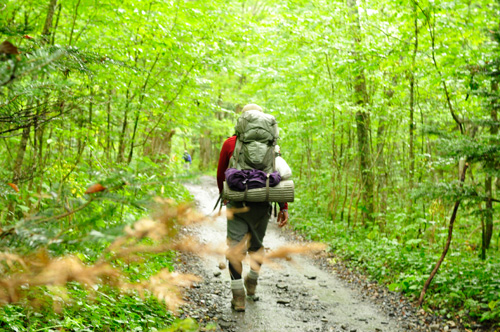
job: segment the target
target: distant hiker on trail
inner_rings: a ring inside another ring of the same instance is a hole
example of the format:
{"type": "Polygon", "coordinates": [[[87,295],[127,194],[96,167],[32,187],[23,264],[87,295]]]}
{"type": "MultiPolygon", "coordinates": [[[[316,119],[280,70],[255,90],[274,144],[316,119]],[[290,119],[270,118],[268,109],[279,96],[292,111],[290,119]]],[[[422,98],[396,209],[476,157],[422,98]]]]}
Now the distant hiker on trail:
{"type": "MultiPolygon", "coordinates": [[[[262,259],[257,258],[264,253],[263,241],[271,214],[272,206],[270,202],[266,201],[260,202],[226,201],[228,214],[227,221],[227,240],[229,248],[226,255],[229,261],[228,265],[231,279],[232,301],[232,308],[237,311],[245,311],[246,295],[253,300],[257,300],[255,295],[262,259]],[[248,252],[251,259],[250,270],[243,281],[242,276],[243,268],[242,261],[248,252]]],[[[263,113],[261,107],[255,104],[249,104],[244,107],[240,119],[245,118],[243,122],[238,121],[236,128],[236,134],[227,139],[223,144],[220,154],[217,172],[217,180],[219,191],[222,194],[226,177],[225,173],[228,168],[232,170],[257,170],[266,172],[268,181],[264,185],[269,187],[270,174],[275,171],[275,146],[278,135],[277,123],[273,116],[263,113]],[[249,128],[257,128],[259,130],[246,132],[249,128]],[[258,136],[264,134],[264,138],[258,136]],[[256,160],[260,160],[257,164],[256,160]]],[[[277,221],[280,228],[288,223],[288,203],[279,203],[280,209],[277,221]]]]}
{"type": "Polygon", "coordinates": [[[192,162],[192,159],[190,155],[187,150],[185,150],[182,159],[183,157],[184,163],[184,168],[188,170],[190,169],[190,166],[192,162]]]}

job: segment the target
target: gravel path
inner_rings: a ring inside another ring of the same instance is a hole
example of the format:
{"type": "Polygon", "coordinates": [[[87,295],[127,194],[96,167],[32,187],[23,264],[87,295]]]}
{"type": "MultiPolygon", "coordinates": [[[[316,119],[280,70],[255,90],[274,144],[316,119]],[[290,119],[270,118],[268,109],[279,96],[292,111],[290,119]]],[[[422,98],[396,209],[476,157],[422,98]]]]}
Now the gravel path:
{"type": "MultiPolygon", "coordinates": [[[[220,265],[225,263],[224,257],[201,257],[183,255],[179,257],[179,269],[202,276],[203,281],[187,292],[184,299],[188,302],[184,307],[182,317],[191,317],[199,321],[203,327],[210,322],[214,331],[269,332],[294,331],[298,332],[335,331],[366,332],[441,331],[462,332],[453,322],[444,322],[436,317],[414,309],[400,294],[388,291],[358,274],[353,273],[342,264],[331,265],[326,253],[314,257],[295,257],[290,261],[283,261],[280,268],[263,266],[257,292],[260,301],[247,300],[247,310],[243,313],[235,313],[230,306],[231,293],[229,285],[230,281],[227,269],[220,270],[220,265]]],[[[205,214],[210,214],[218,195],[215,179],[208,177],[201,177],[200,183],[185,185],[195,198],[200,211],[205,214]]],[[[202,242],[216,245],[225,242],[226,221],[223,208],[222,217],[218,217],[214,222],[188,229],[187,232],[197,235],[202,242]]],[[[271,221],[264,242],[265,246],[271,250],[300,240],[295,238],[291,232],[277,227],[275,222],[271,221]]],[[[248,266],[244,266],[244,271],[248,271],[248,266]]]]}

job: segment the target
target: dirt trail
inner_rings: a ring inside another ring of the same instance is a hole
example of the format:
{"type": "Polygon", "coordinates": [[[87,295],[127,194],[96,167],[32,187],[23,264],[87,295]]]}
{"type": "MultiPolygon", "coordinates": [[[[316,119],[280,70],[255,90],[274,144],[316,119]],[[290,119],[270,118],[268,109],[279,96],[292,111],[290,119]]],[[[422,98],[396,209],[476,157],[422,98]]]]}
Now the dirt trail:
{"type": "MultiPolygon", "coordinates": [[[[396,294],[391,294],[366,281],[355,280],[355,282],[343,280],[336,277],[343,272],[334,273],[325,260],[302,257],[296,257],[290,262],[283,261],[279,270],[265,265],[262,269],[257,292],[260,299],[254,302],[247,299],[246,313],[235,313],[230,306],[231,296],[229,286],[230,281],[227,269],[221,271],[218,264],[225,261],[223,257],[183,257],[183,269],[202,276],[203,280],[185,296],[189,303],[184,308],[184,316],[189,316],[205,323],[210,321],[217,324],[216,331],[256,332],[309,331],[391,332],[396,331],[459,331],[439,323],[434,318],[430,319],[421,312],[422,318],[412,314],[413,309],[396,294]],[[377,305],[369,298],[378,298],[372,294],[384,293],[377,305]]],[[[185,185],[195,198],[200,212],[210,215],[218,195],[215,179],[208,177],[202,177],[199,184],[185,185]]],[[[225,242],[226,220],[223,214],[213,223],[202,225],[188,231],[197,235],[202,242],[216,245],[225,242]]],[[[264,242],[266,248],[274,249],[290,243],[290,232],[278,228],[275,222],[271,221],[264,242]]],[[[249,267],[245,264],[244,271],[248,271],[249,267]]]]}

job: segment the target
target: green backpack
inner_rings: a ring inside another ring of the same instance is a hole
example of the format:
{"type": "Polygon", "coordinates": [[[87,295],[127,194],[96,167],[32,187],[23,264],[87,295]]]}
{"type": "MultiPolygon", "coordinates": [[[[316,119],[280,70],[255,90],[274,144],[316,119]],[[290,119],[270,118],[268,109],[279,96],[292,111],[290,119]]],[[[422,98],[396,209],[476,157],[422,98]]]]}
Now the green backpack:
{"type": "Polygon", "coordinates": [[[235,127],[237,138],[235,148],[230,163],[230,167],[242,170],[253,169],[261,170],[267,173],[271,173],[275,171],[275,153],[274,149],[278,136],[278,128],[276,119],[271,115],[255,110],[250,110],[243,113],[239,118],[235,127]]]}

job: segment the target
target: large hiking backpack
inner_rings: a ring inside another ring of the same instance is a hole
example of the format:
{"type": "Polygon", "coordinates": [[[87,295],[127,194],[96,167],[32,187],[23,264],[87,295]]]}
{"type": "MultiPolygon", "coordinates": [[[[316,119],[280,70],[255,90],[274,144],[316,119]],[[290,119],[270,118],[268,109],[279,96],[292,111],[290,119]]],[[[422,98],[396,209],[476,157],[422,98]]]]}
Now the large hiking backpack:
{"type": "MultiPolygon", "coordinates": [[[[294,184],[292,180],[280,181],[277,185],[270,180],[274,177],[270,174],[277,170],[275,147],[278,136],[278,128],[276,120],[272,115],[266,114],[256,110],[250,110],[243,113],[238,120],[235,129],[237,137],[234,151],[229,163],[229,167],[240,171],[251,170],[258,170],[267,173],[267,178],[265,182],[265,186],[261,188],[249,189],[249,182],[244,183],[245,191],[234,190],[230,188],[226,180],[223,185],[223,191],[216,205],[223,200],[250,202],[293,202],[294,198],[294,184]]],[[[226,170],[226,177],[229,170],[226,170]]]]}
{"type": "Polygon", "coordinates": [[[235,148],[229,164],[231,168],[242,170],[254,169],[261,170],[267,173],[272,173],[275,169],[275,156],[274,147],[278,138],[278,128],[276,119],[271,115],[255,110],[250,110],[243,113],[238,120],[235,129],[237,137],[235,148]]]}

